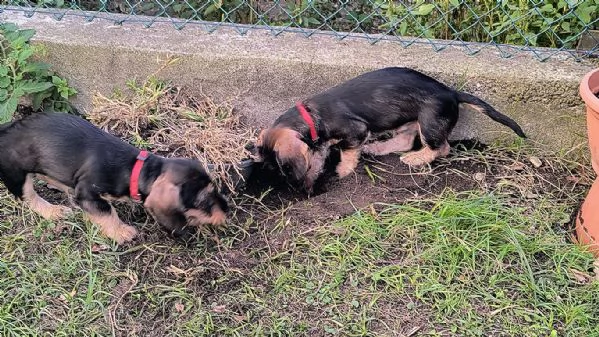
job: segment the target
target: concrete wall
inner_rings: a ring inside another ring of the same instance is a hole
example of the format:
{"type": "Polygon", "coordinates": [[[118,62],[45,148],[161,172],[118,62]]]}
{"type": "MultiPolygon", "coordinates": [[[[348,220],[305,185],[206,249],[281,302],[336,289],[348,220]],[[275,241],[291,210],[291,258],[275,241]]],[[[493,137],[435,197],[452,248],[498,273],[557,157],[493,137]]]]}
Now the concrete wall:
{"type": "MultiPolygon", "coordinates": [[[[450,47],[442,52],[435,52],[430,46],[416,45],[405,48],[395,42],[382,41],[373,45],[363,39],[339,39],[321,35],[308,38],[298,34],[284,33],[276,37],[264,30],[253,30],[242,36],[233,28],[221,28],[211,34],[195,24],[178,31],[170,23],[157,23],[147,29],[142,24],[126,23],[119,27],[106,20],[87,21],[80,17],[66,16],[57,22],[52,15],[38,13],[28,19],[21,13],[6,11],[0,14],[0,21],[7,21],[38,30],[34,40],[47,46],[47,59],[59,73],[69,79],[79,92],[76,102],[82,109],[90,109],[93,93],[109,94],[114,88],[123,87],[126,80],[145,77],[157,70],[161,59],[171,56],[180,57],[179,62],[161,72],[160,77],[188,87],[196,93],[202,91],[217,98],[232,99],[236,107],[254,126],[265,126],[296,101],[368,70],[389,66],[408,66],[429,74],[450,85],[465,84],[465,89],[485,99],[501,111],[517,120],[531,139],[557,149],[566,149],[584,142],[586,135],[584,113],[578,93],[578,82],[584,74],[597,66],[588,61],[580,62],[557,57],[542,63],[532,56],[522,55],[504,60],[494,49],[487,49],[474,56],[469,56],[457,47],[450,47]]],[[[464,113],[452,138],[477,138],[487,141],[512,135],[510,130],[474,113],[464,113]]]]}

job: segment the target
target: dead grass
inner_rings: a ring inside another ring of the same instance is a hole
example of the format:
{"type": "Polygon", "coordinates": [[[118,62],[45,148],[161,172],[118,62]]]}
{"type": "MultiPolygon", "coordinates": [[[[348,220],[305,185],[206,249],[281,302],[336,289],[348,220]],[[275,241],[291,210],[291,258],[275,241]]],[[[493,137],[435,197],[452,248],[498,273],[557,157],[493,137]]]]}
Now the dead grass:
{"type": "Polygon", "coordinates": [[[243,179],[237,165],[241,161],[248,158],[249,154],[245,148],[246,144],[254,138],[255,130],[243,124],[229,102],[217,102],[207,95],[196,97],[189,95],[184,89],[151,77],[141,83],[128,81],[126,91],[118,91],[109,97],[99,94],[95,95],[93,102],[94,107],[87,118],[104,130],[127,140],[138,147],[148,149],[168,157],[180,157],[195,158],[201,161],[206,168],[215,173],[216,178],[231,191],[234,191],[237,179],[243,179]]]}

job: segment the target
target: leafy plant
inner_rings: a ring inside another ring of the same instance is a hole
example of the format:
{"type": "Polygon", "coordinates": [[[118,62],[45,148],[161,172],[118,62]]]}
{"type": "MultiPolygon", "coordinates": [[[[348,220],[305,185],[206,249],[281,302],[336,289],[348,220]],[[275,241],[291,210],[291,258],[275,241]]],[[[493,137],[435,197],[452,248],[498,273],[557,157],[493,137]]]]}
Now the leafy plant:
{"type": "Polygon", "coordinates": [[[543,47],[573,48],[584,31],[599,27],[599,0],[553,0],[543,1],[521,0],[436,0],[283,0],[275,1],[253,0],[191,0],[145,1],[134,4],[127,0],[102,1],[80,0],[35,0],[26,2],[19,0],[0,0],[0,4],[17,5],[35,5],[41,7],[56,7],[104,11],[140,15],[171,17],[184,19],[259,25],[286,26],[334,30],[338,32],[353,32],[380,33],[434,39],[443,39],[543,47]]]}
{"type": "Polygon", "coordinates": [[[44,51],[38,46],[30,44],[30,40],[36,32],[31,29],[20,29],[12,23],[2,23],[0,27],[0,124],[10,121],[17,109],[18,104],[24,99],[30,99],[34,110],[47,109],[64,112],[71,112],[72,108],[67,100],[78,92],[69,86],[67,81],[51,72],[48,64],[34,61],[35,55],[44,51]]]}
{"type": "Polygon", "coordinates": [[[599,17],[599,0],[583,0],[577,1],[553,0],[536,3],[528,0],[509,1],[505,0],[483,0],[475,2],[462,0],[446,0],[440,1],[418,0],[410,1],[376,0],[375,4],[385,19],[379,28],[398,35],[442,39],[455,39],[467,41],[503,43],[539,47],[573,48],[583,30],[593,27],[599,17]]]}

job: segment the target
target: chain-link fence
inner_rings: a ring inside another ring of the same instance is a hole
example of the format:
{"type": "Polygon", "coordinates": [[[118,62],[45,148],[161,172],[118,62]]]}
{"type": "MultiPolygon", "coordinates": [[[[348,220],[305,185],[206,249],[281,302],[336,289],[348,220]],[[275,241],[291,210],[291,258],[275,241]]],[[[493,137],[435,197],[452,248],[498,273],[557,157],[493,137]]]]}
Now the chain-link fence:
{"type": "Polygon", "coordinates": [[[90,20],[99,19],[109,19],[120,25],[130,21],[141,22],[149,26],[157,22],[170,21],[177,30],[191,24],[201,25],[211,32],[223,25],[233,26],[242,34],[251,29],[266,29],[275,34],[286,32],[297,32],[309,36],[315,34],[328,34],[343,38],[364,38],[373,43],[383,40],[393,40],[405,45],[428,43],[436,50],[441,50],[449,46],[461,46],[468,54],[474,54],[484,48],[492,47],[500,51],[501,56],[508,57],[520,52],[534,53],[541,61],[557,54],[565,54],[579,58],[599,55],[599,0],[555,0],[545,1],[523,0],[512,1],[504,0],[443,0],[439,1],[419,0],[342,0],[336,1],[314,0],[281,0],[277,1],[253,0],[104,0],[97,1],[78,0],[0,0],[0,11],[20,11],[28,15],[53,9],[56,19],[60,19],[65,15],[80,15],[90,20]],[[126,15],[112,16],[105,13],[118,13],[126,15]]]}

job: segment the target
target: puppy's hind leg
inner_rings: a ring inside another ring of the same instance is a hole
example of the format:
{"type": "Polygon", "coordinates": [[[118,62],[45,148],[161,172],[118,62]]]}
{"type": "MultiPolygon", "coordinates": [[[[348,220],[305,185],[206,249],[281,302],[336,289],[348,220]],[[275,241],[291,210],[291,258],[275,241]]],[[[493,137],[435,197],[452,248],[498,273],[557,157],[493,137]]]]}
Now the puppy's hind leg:
{"type": "Polygon", "coordinates": [[[418,123],[420,136],[423,146],[420,150],[407,153],[400,158],[402,162],[410,166],[420,166],[429,164],[438,158],[444,157],[448,155],[450,150],[449,144],[447,140],[450,133],[457,121],[458,115],[458,111],[457,107],[448,106],[442,108],[434,109],[430,107],[426,108],[420,113],[418,123]]]}
{"type": "Polygon", "coordinates": [[[393,138],[383,141],[377,141],[363,146],[362,152],[366,154],[377,156],[381,156],[397,152],[401,152],[410,151],[413,147],[414,141],[419,131],[418,122],[409,122],[394,131],[393,138]]]}
{"type": "Polygon", "coordinates": [[[32,210],[44,218],[50,220],[55,220],[67,217],[73,211],[68,207],[59,205],[55,205],[50,203],[38,195],[34,189],[33,176],[32,174],[27,174],[22,189],[22,197],[32,210]]]}
{"type": "Polygon", "coordinates": [[[107,201],[103,199],[98,195],[79,186],[77,186],[75,191],[77,202],[87,215],[91,222],[99,226],[101,230],[102,234],[120,244],[130,241],[138,234],[137,230],[132,226],[125,224],[119,217],[112,205],[107,201]]]}

